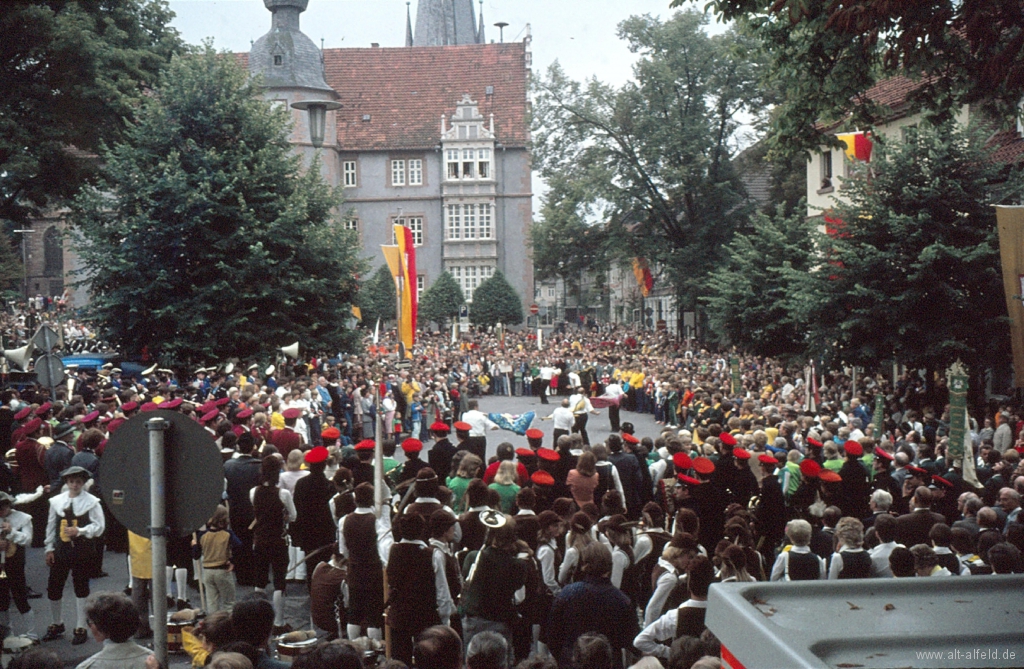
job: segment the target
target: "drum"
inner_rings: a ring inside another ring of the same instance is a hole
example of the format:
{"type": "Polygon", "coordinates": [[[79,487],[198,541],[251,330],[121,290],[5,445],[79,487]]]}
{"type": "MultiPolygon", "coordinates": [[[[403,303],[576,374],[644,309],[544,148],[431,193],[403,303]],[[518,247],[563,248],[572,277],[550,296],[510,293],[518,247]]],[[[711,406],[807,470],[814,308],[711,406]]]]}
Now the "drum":
{"type": "Polygon", "coordinates": [[[167,628],[167,642],[168,652],[173,653],[180,653],[184,652],[182,632],[185,628],[195,625],[195,621],[173,621],[168,615],[167,628]]]}
{"type": "Polygon", "coordinates": [[[316,647],[319,642],[318,638],[313,638],[304,641],[291,643],[282,642],[278,642],[277,647],[278,656],[280,660],[288,664],[293,662],[295,657],[311,652],[316,647]]]}

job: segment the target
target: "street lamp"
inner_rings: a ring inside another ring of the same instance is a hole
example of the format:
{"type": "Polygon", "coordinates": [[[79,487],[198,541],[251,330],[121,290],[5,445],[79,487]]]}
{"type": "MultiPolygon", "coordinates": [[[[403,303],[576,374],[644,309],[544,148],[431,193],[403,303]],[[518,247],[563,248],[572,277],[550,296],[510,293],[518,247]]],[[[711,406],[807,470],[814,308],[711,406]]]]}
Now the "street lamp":
{"type": "Polygon", "coordinates": [[[329,100],[307,100],[292,103],[291,108],[308,111],[308,118],[311,144],[316,148],[322,147],[325,136],[326,122],[326,112],[329,110],[335,110],[343,107],[340,103],[329,100]]]}

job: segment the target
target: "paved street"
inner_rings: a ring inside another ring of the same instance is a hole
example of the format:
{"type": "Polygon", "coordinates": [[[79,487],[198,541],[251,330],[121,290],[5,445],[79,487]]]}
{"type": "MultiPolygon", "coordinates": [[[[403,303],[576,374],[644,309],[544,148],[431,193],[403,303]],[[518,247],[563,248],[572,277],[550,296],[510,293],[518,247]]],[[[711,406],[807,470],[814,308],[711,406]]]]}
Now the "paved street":
{"type": "MultiPolygon", "coordinates": [[[[539,420],[543,416],[547,416],[557,405],[558,398],[551,398],[551,405],[542,405],[536,397],[486,397],[479,398],[481,411],[520,414],[530,411],[538,412],[533,426],[545,432],[545,446],[551,446],[552,422],[539,420]]],[[[67,631],[64,639],[45,644],[58,651],[68,666],[73,666],[100,649],[100,644],[90,639],[88,643],[78,646],[71,646],[71,632],[75,624],[75,603],[69,578],[64,601],[64,620],[67,631]]],[[[122,590],[128,585],[126,555],[107,552],[105,556],[104,569],[110,575],[92,581],[92,591],[122,590]]],[[[306,587],[302,582],[288,585],[286,614],[287,622],[295,628],[308,627],[308,599],[306,587]]],[[[43,549],[29,549],[27,568],[28,584],[38,592],[44,593],[48,571],[45,565],[43,549]]],[[[655,436],[659,430],[650,414],[638,414],[623,411],[620,420],[633,422],[638,437],[655,436]]],[[[606,410],[600,410],[600,415],[590,415],[588,430],[592,444],[601,441],[610,428],[606,410]]],[[[493,456],[496,446],[507,439],[517,447],[526,445],[526,439],[504,430],[488,432],[487,455],[493,456]]],[[[41,638],[50,622],[50,605],[44,595],[42,599],[30,600],[36,613],[36,631],[41,638]]],[[[24,630],[20,617],[12,605],[12,621],[16,634],[24,630]]],[[[188,666],[187,655],[172,655],[171,666],[188,666]]],[[[190,594],[190,600],[195,606],[199,606],[199,593],[193,590],[190,594]]],[[[252,592],[252,588],[239,588],[239,599],[252,592]]],[[[430,442],[424,448],[429,451],[430,442]]],[[[400,450],[397,457],[403,458],[400,450]]]]}

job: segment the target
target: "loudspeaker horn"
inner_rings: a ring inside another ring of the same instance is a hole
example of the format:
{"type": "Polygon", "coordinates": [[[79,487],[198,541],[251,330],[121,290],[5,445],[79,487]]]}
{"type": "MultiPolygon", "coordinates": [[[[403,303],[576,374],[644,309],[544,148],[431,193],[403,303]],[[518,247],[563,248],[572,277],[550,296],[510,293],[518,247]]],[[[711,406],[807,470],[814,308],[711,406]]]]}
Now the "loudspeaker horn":
{"type": "Polygon", "coordinates": [[[234,362],[229,362],[224,366],[223,373],[229,376],[234,370],[235,366],[234,362]]]}
{"type": "Polygon", "coordinates": [[[28,365],[32,361],[32,356],[35,346],[30,341],[27,345],[17,349],[4,350],[4,357],[23,371],[27,371],[28,365]]]}
{"type": "Polygon", "coordinates": [[[489,509],[479,513],[478,517],[481,523],[485,525],[487,528],[496,529],[503,527],[506,523],[507,519],[505,515],[499,512],[489,509]]]}
{"type": "Polygon", "coordinates": [[[279,348],[279,350],[287,356],[296,359],[298,358],[299,346],[299,342],[297,341],[291,345],[279,348]]]}
{"type": "Polygon", "coordinates": [[[154,363],[152,366],[146,369],[141,372],[141,376],[146,377],[152,375],[158,368],[158,363],[154,363]]]}

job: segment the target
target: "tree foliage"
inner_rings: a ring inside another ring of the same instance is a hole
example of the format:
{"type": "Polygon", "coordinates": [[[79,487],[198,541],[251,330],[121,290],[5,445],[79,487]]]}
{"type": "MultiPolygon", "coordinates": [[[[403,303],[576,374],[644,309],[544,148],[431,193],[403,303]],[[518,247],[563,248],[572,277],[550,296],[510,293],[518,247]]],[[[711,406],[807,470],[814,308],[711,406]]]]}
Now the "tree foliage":
{"type": "Polygon", "coordinates": [[[780,204],[774,216],[758,213],[752,216],[750,230],[736,235],[726,248],[727,261],[710,275],[709,282],[709,295],[705,300],[711,336],[724,345],[734,345],[757,355],[784,357],[801,354],[806,350],[805,324],[793,315],[791,305],[797,278],[811,268],[814,255],[813,234],[816,224],[805,216],[806,204],[800,203],[793,212],[787,214],[785,205],[780,204]]]}
{"type": "Polygon", "coordinates": [[[260,88],[229,54],[217,54],[208,46],[189,55],[175,57],[156,88],[144,100],[123,140],[104,152],[103,184],[84,191],[75,203],[73,217],[91,296],[90,309],[109,339],[130,357],[145,349],[164,364],[192,364],[232,357],[253,358],[298,339],[306,350],[334,353],[351,343],[344,326],[356,287],[356,240],[336,221],[340,195],[325,184],[317,170],[304,171],[289,144],[287,111],[273,108],[262,98],[260,88]]]}
{"type": "Polygon", "coordinates": [[[1005,362],[1009,355],[1009,333],[1000,268],[994,204],[1021,196],[1020,173],[1007,173],[993,163],[984,146],[985,135],[949,122],[936,126],[923,124],[903,141],[878,142],[869,168],[841,183],[849,204],[839,204],[829,216],[841,222],[832,234],[816,234],[819,262],[808,272],[795,274],[797,288],[791,301],[794,314],[807,326],[810,351],[825,358],[862,365],[890,359],[918,368],[944,368],[959,357],[973,370],[1005,362]]]}
{"type": "Polygon", "coordinates": [[[363,282],[359,289],[358,302],[362,312],[362,324],[367,327],[374,328],[379,317],[383,324],[396,318],[397,300],[395,281],[387,265],[381,265],[367,281],[363,282]]]}
{"type": "Polygon", "coordinates": [[[470,320],[474,325],[486,327],[492,326],[499,322],[505,325],[520,325],[524,319],[521,298],[500,271],[496,271],[492,276],[478,285],[473,294],[473,301],[470,311],[470,320]]]}
{"type": "MultiPolygon", "coordinates": [[[[1024,95],[1024,10],[1019,0],[939,0],[935,3],[893,2],[886,0],[848,0],[841,2],[808,2],[804,0],[713,0],[707,5],[725,20],[736,20],[763,41],[770,56],[770,86],[786,93],[774,115],[774,148],[780,152],[816,150],[822,143],[817,121],[837,121],[852,113],[854,125],[866,127],[878,111],[862,94],[880,79],[902,74],[918,79],[919,87],[910,97],[940,120],[949,120],[964,103],[995,100],[1010,110],[1024,95]]],[[[688,0],[673,0],[673,6],[684,5],[688,0]]]]}
{"type": "Polygon", "coordinates": [[[619,34],[640,57],[635,67],[635,79],[618,90],[595,79],[582,84],[568,79],[556,63],[536,86],[534,153],[539,171],[555,188],[544,204],[548,215],[570,235],[588,217],[607,222],[614,252],[622,258],[641,255],[668,267],[670,279],[680,291],[698,294],[721,246],[730,239],[743,199],[741,185],[729,162],[741,114],[759,111],[759,66],[754,42],[733,30],[711,37],[703,30],[707,19],[694,12],[678,12],[665,23],[649,16],[632,17],[620,25],[619,34]]]}
{"type": "Polygon", "coordinates": [[[147,89],[155,83],[159,72],[181,47],[177,32],[168,25],[173,15],[162,0],[8,0],[0,13],[0,146],[0,217],[21,225],[47,207],[61,204],[97,175],[98,164],[93,156],[104,142],[111,143],[124,137],[128,120],[147,89]]]}
{"type": "Polygon", "coordinates": [[[461,307],[465,302],[464,295],[458,283],[446,270],[438,278],[419,298],[418,311],[419,322],[423,324],[433,322],[442,327],[447,320],[457,318],[461,307]]]}

